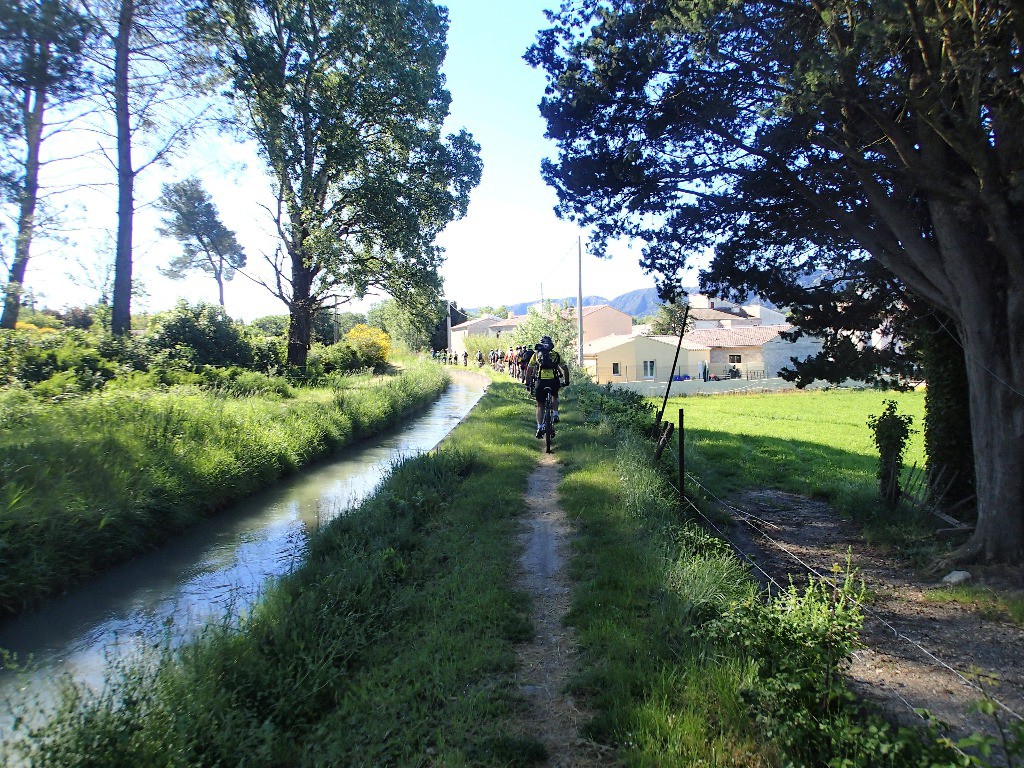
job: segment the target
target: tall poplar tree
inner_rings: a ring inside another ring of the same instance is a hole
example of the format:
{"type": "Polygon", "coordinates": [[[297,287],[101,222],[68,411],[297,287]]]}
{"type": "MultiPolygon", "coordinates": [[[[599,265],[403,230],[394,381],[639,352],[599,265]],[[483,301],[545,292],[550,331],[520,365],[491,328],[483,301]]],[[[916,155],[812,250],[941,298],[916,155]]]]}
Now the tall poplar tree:
{"type": "Polygon", "coordinates": [[[815,271],[831,260],[840,276],[844,260],[855,258],[886,276],[867,285],[884,294],[887,280],[894,280],[954,324],[967,369],[978,510],[976,531],[957,559],[1024,562],[1024,365],[1024,231],[1024,19],[1020,4],[1006,0],[907,0],[833,0],[737,2],[733,0],[569,0],[527,56],[549,74],[549,92],[541,107],[560,154],[543,171],[560,196],[560,210],[595,228],[597,241],[629,235],[647,240],[643,265],[663,276],[662,287],[671,293],[687,255],[713,250],[738,270],[815,271]]]}
{"type": "Polygon", "coordinates": [[[465,214],[471,189],[479,182],[481,169],[477,145],[466,131],[442,139],[441,128],[451,102],[441,73],[447,28],[446,12],[425,0],[210,0],[207,31],[219,48],[243,125],[266,161],[276,197],[276,225],[282,246],[272,259],[276,279],[268,286],[289,308],[288,363],[304,367],[311,339],[312,318],[319,307],[379,289],[406,303],[416,301],[431,303],[437,299],[441,253],[434,238],[449,222],[465,214]]]}
{"type": "Polygon", "coordinates": [[[209,60],[187,21],[193,5],[185,0],[91,0],[87,3],[93,22],[99,28],[104,45],[95,58],[102,73],[103,103],[114,124],[107,132],[114,146],[108,149],[108,158],[117,176],[117,225],[110,330],[117,336],[130,331],[133,263],[133,238],[136,178],[154,164],[165,160],[199,124],[209,86],[209,60]],[[144,147],[143,158],[136,157],[144,147]]]}
{"type": "Polygon", "coordinates": [[[50,132],[49,113],[67,106],[69,102],[81,98],[88,79],[83,53],[92,33],[90,25],[75,3],[62,0],[6,0],[0,6],[0,134],[5,150],[0,160],[0,194],[18,209],[14,252],[4,293],[0,328],[12,329],[17,322],[33,236],[36,230],[40,190],[40,172],[43,166],[42,147],[50,132]]]}

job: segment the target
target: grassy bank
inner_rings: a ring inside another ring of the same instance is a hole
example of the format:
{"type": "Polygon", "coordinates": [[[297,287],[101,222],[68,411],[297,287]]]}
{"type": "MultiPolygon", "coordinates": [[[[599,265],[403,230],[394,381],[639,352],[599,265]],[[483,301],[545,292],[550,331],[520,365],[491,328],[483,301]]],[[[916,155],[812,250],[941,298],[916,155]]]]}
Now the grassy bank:
{"type": "Polygon", "coordinates": [[[436,366],[423,362],[394,377],[351,376],[337,389],[294,388],[287,398],[273,393],[241,397],[194,389],[112,391],[41,406],[29,398],[19,408],[13,398],[7,399],[0,449],[0,612],[18,611],[35,600],[159,542],[202,517],[341,446],[385,428],[433,399],[445,385],[445,374],[436,366]]]}
{"type": "MultiPolygon", "coordinates": [[[[841,672],[857,643],[860,616],[852,599],[858,591],[854,580],[836,589],[813,583],[810,589],[763,600],[729,546],[683,515],[666,475],[672,469],[654,464],[651,444],[637,434],[650,428],[650,414],[637,407],[622,407],[595,389],[578,388],[576,415],[592,424],[588,430],[565,430],[562,503],[579,530],[573,564],[574,602],[569,621],[578,629],[583,665],[573,687],[597,712],[587,731],[593,738],[615,747],[625,766],[943,766],[963,764],[961,755],[933,734],[895,728],[864,710],[845,686],[841,672]]],[[[742,464],[742,457],[723,457],[718,460],[742,464]]]]}

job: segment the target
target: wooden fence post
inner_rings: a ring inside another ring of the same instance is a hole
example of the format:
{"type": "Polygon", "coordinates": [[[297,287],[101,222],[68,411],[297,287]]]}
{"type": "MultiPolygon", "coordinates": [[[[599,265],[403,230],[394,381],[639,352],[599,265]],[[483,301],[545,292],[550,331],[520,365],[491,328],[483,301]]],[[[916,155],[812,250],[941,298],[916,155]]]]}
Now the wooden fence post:
{"type": "Polygon", "coordinates": [[[685,466],[684,443],[685,430],[684,427],[684,409],[679,407],[678,414],[678,451],[679,473],[679,488],[680,502],[684,501],[685,466]]]}

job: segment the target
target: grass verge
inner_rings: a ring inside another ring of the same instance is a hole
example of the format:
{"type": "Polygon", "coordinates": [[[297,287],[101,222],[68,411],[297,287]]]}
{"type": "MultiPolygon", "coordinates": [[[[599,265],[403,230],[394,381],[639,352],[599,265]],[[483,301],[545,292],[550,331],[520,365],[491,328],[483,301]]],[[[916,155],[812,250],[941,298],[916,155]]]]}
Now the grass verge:
{"type": "Polygon", "coordinates": [[[239,397],[191,389],[106,392],[27,411],[17,420],[10,413],[0,439],[0,612],[18,612],[36,600],[160,542],[199,519],[354,440],[382,430],[436,397],[446,384],[446,374],[437,366],[422,362],[394,377],[352,376],[340,389],[296,389],[293,398],[270,395],[239,397]]]}
{"type": "Polygon", "coordinates": [[[537,443],[530,430],[530,405],[519,387],[498,381],[440,451],[408,461],[395,471],[376,495],[352,513],[331,523],[312,541],[308,559],[293,575],[278,582],[238,628],[211,627],[199,642],[111,671],[107,689],[99,696],[69,684],[56,716],[45,726],[23,729],[8,739],[6,756],[36,766],[243,765],[258,766],[419,765],[522,765],[543,753],[516,729],[521,700],[511,681],[515,660],[514,645],[531,635],[527,598],[511,587],[517,546],[514,533],[528,474],[536,463],[537,443]]]}
{"type": "Polygon", "coordinates": [[[577,629],[582,655],[581,671],[573,685],[598,713],[588,727],[590,737],[616,747],[625,766],[940,766],[964,764],[956,750],[933,732],[898,729],[863,709],[846,687],[841,673],[857,644],[860,617],[854,601],[858,584],[850,578],[835,588],[815,581],[806,589],[764,600],[727,544],[683,516],[662,467],[652,461],[653,446],[637,434],[649,429],[651,415],[637,399],[583,386],[574,389],[578,414],[591,428],[560,433],[566,465],[560,500],[579,530],[572,568],[576,587],[570,621],[577,629]]]}

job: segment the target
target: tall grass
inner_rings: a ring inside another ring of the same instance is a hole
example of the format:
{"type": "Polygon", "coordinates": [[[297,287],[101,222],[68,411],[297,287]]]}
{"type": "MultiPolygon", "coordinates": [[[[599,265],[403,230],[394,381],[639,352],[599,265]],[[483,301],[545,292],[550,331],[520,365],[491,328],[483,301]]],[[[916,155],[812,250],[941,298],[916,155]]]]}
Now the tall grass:
{"type": "Polygon", "coordinates": [[[426,362],[391,378],[357,376],[339,380],[340,387],[328,389],[297,389],[289,399],[275,394],[238,397],[193,389],[110,391],[41,407],[27,402],[15,392],[4,397],[12,405],[0,436],[0,611],[18,611],[42,596],[161,541],[207,515],[343,445],[384,428],[431,400],[445,385],[445,373],[426,362]]]}
{"type": "Polygon", "coordinates": [[[174,651],[164,650],[156,663],[131,665],[111,672],[110,685],[101,696],[70,685],[56,714],[46,725],[9,736],[6,755],[36,766],[162,766],[523,765],[524,745],[537,750],[517,729],[523,703],[513,681],[516,644],[531,635],[527,598],[513,589],[516,517],[522,509],[526,477],[536,461],[537,445],[530,429],[531,405],[518,388],[498,382],[440,451],[407,461],[387,479],[379,492],[355,511],[332,522],[313,539],[305,564],[275,585],[238,628],[212,627],[199,641],[174,651]]]}

